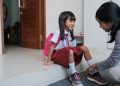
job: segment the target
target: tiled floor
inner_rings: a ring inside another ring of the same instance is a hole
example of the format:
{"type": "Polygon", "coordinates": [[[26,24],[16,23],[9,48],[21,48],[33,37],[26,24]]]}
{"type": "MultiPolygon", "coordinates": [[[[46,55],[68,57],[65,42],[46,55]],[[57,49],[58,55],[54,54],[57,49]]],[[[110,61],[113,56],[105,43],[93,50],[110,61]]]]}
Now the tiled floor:
{"type": "MultiPolygon", "coordinates": [[[[91,81],[87,80],[86,76],[87,78],[87,76],[86,72],[81,72],[83,73],[80,73],[82,84],[83,82],[83,86],[102,86],[100,85],[99,85],[91,81]]],[[[69,78],[65,78],[67,79],[64,79],[55,83],[54,83],[48,86],[72,86],[71,81],[70,82],[69,78]]],[[[107,84],[105,85],[101,85],[104,86],[112,86],[114,85],[107,84]]]]}

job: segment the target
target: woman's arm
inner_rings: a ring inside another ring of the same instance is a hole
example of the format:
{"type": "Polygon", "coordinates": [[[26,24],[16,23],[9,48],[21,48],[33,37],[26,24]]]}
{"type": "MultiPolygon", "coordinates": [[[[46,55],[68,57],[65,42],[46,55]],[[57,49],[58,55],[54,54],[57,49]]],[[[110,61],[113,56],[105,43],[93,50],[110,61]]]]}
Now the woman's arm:
{"type": "Polygon", "coordinates": [[[115,45],[113,50],[110,56],[110,57],[103,61],[97,64],[99,69],[102,70],[104,70],[115,66],[120,63],[120,30],[119,30],[116,35],[115,41],[115,45]]]}

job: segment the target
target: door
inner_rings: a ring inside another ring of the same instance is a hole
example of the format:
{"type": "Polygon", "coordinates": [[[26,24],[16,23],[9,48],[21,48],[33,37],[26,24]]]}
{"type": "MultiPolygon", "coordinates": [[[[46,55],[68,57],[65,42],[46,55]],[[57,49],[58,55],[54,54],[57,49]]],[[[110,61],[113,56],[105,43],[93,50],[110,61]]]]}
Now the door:
{"type": "Polygon", "coordinates": [[[43,47],[44,40],[41,39],[44,39],[45,36],[46,35],[41,33],[46,33],[44,32],[45,26],[44,28],[45,24],[42,23],[45,23],[43,18],[41,17],[45,18],[44,15],[41,14],[44,14],[44,9],[45,11],[43,4],[44,6],[44,0],[20,0],[20,11],[21,17],[20,15],[21,19],[20,17],[21,21],[21,45],[22,47],[31,48],[38,49],[43,48],[42,45],[43,47]]]}

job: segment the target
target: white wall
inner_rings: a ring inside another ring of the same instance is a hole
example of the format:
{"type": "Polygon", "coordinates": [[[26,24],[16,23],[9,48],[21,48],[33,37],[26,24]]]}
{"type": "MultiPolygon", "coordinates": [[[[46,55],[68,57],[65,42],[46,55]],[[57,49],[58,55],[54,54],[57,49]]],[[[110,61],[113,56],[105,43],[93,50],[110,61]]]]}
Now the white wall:
{"type": "Polygon", "coordinates": [[[64,11],[71,11],[75,14],[76,18],[76,25],[74,29],[76,30],[74,30],[76,34],[80,32],[83,32],[83,12],[84,14],[83,7],[83,0],[46,0],[46,35],[49,35],[49,33],[54,32],[57,30],[55,29],[59,29],[58,24],[58,18],[61,12],[64,11]]]}
{"type": "Polygon", "coordinates": [[[120,0],[111,0],[116,3],[120,6],[120,0]]]}
{"type": "Polygon", "coordinates": [[[108,40],[108,33],[105,32],[100,28],[98,23],[95,18],[95,14],[97,10],[100,6],[101,5],[106,2],[111,0],[94,0],[88,1],[90,0],[84,0],[84,42],[87,47],[88,45],[88,49],[89,48],[92,55],[94,61],[97,62],[101,61],[107,58],[109,55],[111,51],[111,49],[109,53],[107,52],[109,51],[107,47],[107,43],[106,43],[108,40]]]}

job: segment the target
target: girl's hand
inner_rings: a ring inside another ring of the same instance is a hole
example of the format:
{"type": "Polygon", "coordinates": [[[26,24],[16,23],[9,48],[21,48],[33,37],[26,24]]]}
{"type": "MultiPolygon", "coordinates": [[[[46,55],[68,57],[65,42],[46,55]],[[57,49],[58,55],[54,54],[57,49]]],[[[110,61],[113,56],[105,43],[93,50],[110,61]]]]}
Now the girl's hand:
{"type": "Polygon", "coordinates": [[[53,61],[52,61],[47,58],[44,64],[44,70],[47,70],[49,67],[49,65],[53,64],[53,61]]]}
{"type": "Polygon", "coordinates": [[[84,37],[84,34],[82,33],[80,33],[74,36],[79,39],[80,39],[84,37]]]}
{"type": "Polygon", "coordinates": [[[52,62],[51,59],[47,58],[44,65],[47,66],[48,66],[52,64],[53,64],[53,60],[52,62]]]}

